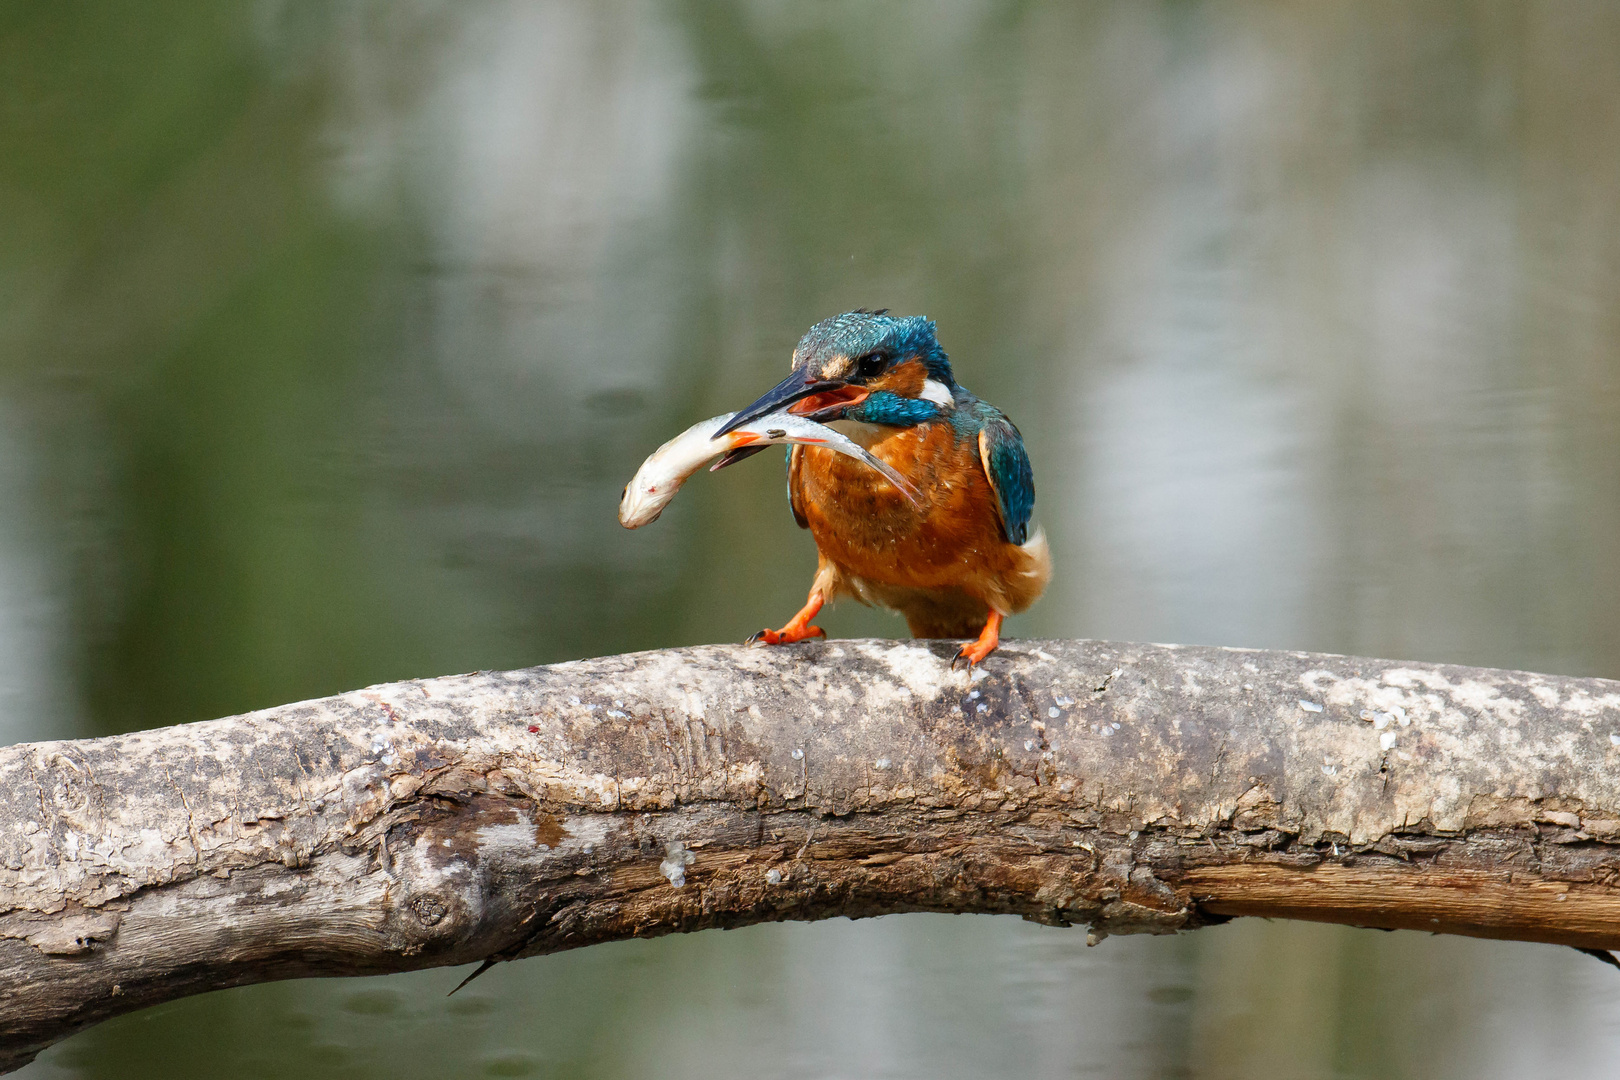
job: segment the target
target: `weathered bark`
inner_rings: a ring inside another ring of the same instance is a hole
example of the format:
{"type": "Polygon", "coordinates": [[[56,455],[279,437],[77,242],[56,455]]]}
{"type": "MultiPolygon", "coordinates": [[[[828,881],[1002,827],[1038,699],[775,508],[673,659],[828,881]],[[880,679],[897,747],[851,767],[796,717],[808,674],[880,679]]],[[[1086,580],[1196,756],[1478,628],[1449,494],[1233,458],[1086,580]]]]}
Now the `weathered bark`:
{"type": "Polygon", "coordinates": [[[1178,931],[1238,915],[1264,915],[1620,948],[1620,682],[1305,654],[1063,641],[1009,642],[973,675],[949,671],[954,644],[841,640],[782,649],[698,648],[394,684],[232,718],[102,739],[22,745],[0,750],[0,1063],[15,1066],[63,1035],[123,1011],[211,988],[295,976],[373,973],[539,954],[614,939],[767,921],[916,910],[1010,912],[1055,925],[1090,923],[1093,934],[1178,931]]]}

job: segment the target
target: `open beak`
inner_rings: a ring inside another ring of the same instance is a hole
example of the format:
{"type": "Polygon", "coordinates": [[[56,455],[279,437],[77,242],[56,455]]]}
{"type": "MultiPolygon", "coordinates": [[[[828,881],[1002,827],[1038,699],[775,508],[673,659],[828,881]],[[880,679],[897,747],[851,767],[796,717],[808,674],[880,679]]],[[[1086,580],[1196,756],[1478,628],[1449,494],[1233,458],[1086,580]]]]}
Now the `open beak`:
{"type": "Polygon", "coordinates": [[[863,401],[870,393],[869,389],[852,385],[842,380],[819,380],[807,371],[795,371],[752,404],[740,411],[716,433],[717,437],[779,411],[786,410],[813,420],[832,419],[843,407],[863,401]]]}

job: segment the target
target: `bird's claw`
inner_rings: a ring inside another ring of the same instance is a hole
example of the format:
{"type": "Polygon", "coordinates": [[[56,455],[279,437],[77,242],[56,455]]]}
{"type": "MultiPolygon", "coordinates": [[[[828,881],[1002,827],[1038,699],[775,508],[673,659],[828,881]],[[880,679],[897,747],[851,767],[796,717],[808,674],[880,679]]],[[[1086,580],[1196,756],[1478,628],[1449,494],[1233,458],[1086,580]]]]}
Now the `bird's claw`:
{"type": "Polygon", "coordinates": [[[952,659],[951,670],[956,672],[959,663],[964,663],[969,670],[986,659],[997,648],[998,642],[995,638],[987,640],[981,637],[980,639],[964,644],[952,659]]]}
{"type": "Polygon", "coordinates": [[[978,638],[963,645],[952,660],[951,669],[956,671],[958,662],[965,661],[969,669],[985,660],[999,646],[999,633],[1002,622],[1001,614],[992,609],[989,615],[984,629],[978,638]]]}
{"type": "Polygon", "coordinates": [[[951,662],[951,668],[953,672],[959,670],[959,664],[970,670],[978,663],[984,659],[984,655],[976,655],[972,645],[965,645],[956,653],[951,662]]]}

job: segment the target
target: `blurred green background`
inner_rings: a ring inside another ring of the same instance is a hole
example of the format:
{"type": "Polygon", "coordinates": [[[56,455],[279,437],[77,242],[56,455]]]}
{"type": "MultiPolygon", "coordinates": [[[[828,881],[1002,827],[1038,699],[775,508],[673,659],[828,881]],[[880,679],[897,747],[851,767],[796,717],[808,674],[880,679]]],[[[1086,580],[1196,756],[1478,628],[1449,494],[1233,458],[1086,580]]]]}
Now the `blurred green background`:
{"type": "MultiPolygon", "coordinates": [[[[12,0],[0,8],[0,740],[80,737],[201,719],[394,679],[740,637],[795,610],[814,570],[813,544],[791,524],[776,455],[694,482],[654,527],[627,534],[614,521],[619,489],[647,451],[692,422],[749,402],[783,373],[792,344],[814,320],[857,305],[931,315],[964,383],[1014,416],[1029,440],[1058,574],[1046,598],[1011,633],[1302,648],[1620,677],[1620,5],[1590,2],[1150,3],[461,0],[78,3],[12,0]]],[[[46,1053],[26,1077],[1588,1077],[1611,1076],[1620,1050],[1620,977],[1567,949],[1240,921],[1178,939],[1114,939],[1087,951],[1082,934],[987,917],[908,916],[632,942],[503,966],[447,1001],[460,972],[244,987],[109,1022],[46,1053]]],[[[824,619],[833,635],[904,633],[897,617],[845,606],[824,619]]]]}

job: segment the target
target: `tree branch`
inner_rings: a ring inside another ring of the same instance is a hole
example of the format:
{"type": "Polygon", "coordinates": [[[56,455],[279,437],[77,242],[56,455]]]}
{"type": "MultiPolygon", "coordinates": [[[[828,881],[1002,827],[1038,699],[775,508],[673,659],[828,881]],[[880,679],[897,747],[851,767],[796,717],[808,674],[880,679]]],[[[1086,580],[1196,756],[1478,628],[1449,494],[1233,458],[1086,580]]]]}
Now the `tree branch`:
{"type": "Polygon", "coordinates": [[[774,650],[712,646],[394,684],[226,719],[102,739],[18,745],[0,753],[0,1066],[16,1067],[62,1036],[118,1013],[203,990],[277,978],[376,973],[534,955],[609,940],[768,921],[909,911],[1010,912],[1053,925],[1089,923],[1093,933],[1174,932],[1245,914],[1620,948],[1620,682],[1305,654],[1063,641],[1009,642],[971,676],[948,670],[954,644],[841,640],[774,650]]]}

